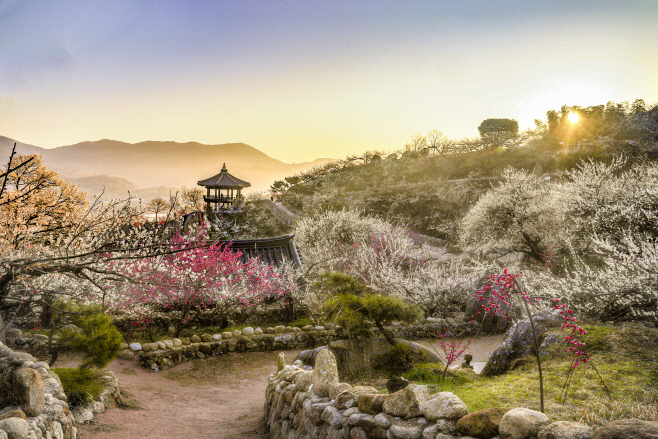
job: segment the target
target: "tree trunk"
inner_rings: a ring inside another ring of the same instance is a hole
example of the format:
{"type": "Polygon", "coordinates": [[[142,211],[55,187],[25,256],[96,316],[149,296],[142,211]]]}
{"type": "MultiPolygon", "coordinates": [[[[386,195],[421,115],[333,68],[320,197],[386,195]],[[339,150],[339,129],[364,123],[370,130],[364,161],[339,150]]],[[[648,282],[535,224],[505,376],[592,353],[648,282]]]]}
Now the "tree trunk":
{"type": "Polygon", "coordinates": [[[387,341],[391,346],[396,346],[397,344],[392,334],[386,329],[384,327],[382,323],[378,321],[375,321],[376,326],[383,335],[387,341]]]}

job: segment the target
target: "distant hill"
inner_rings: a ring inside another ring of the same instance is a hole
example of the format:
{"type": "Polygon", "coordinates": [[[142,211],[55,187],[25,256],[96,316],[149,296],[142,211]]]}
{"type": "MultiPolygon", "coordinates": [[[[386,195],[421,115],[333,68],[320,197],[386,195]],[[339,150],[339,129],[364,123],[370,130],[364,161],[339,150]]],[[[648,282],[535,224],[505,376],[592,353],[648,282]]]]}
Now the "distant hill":
{"type": "MultiPolygon", "coordinates": [[[[18,142],[17,149],[20,154],[40,154],[45,164],[91,193],[98,193],[104,185],[107,193],[110,186],[113,194],[117,191],[153,188],[178,190],[182,185],[189,188],[196,186],[197,181],[218,174],[225,162],[230,173],[251,183],[251,190],[265,190],[276,180],[292,175],[302,170],[325,162],[332,159],[318,159],[312,162],[289,164],[270,157],[257,149],[243,143],[207,145],[194,142],[184,143],[149,141],[133,144],[106,139],[47,149],[18,142]]],[[[0,157],[8,157],[15,140],[0,136],[0,157]]]]}

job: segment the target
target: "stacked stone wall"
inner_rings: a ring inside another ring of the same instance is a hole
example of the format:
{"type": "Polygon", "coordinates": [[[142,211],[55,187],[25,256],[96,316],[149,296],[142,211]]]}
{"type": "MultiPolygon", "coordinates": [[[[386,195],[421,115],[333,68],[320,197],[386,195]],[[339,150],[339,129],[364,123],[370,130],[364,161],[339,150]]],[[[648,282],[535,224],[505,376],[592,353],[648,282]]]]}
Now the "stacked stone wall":
{"type": "Polygon", "coordinates": [[[120,391],[117,378],[110,370],[101,371],[103,388],[98,398],[89,405],[70,409],[59,377],[52,371],[47,363],[37,360],[28,353],[15,351],[0,342],[0,439],[75,439],[77,435],[77,425],[89,422],[95,414],[104,412],[108,408],[117,407],[117,400],[120,391]]]}
{"type": "Polygon", "coordinates": [[[264,409],[264,421],[271,439],[465,439],[481,438],[512,439],[593,439],[648,438],[658,437],[658,423],[634,419],[613,421],[595,431],[587,425],[564,421],[551,422],[545,414],[526,408],[490,408],[471,413],[458,396],[450,392],[430,394],[426,386],[412,384],[393,394],[379,394],[375,388],[339,383],[335,359],[329,350],[323,350],[317,355],[315,368],[310,371],[303,368],[300,360],[287,367],[280,358],[278,372],[269,376],[264,409]]]}
{"type": "MultiPolygon", "coordinates": [[[[309,325],[301,328],[281,326],[254,329],[250,327],[239,330],[217,334],[207,334],[195,335],[189,338],[177,338],[149,343],[133,343],[123,345],[118,357],[125,359],[137,359],[146,367],[156,371],[168,369],[178,364],[199,358],[219,355],[230,352],[248,352],[314,349],[340,339],[346,339],[346,333],[339,327],[309,325]]],[[[475,334],[479,324],[463,324],[461,320],[445,319],[424,319],[421,323],[414,325],[395,325],[387,327],[395,337],[408,340],[434,338],[439,331],[448,330],[455,334],[475,334]]],[[[373,337],[382,337],[377,328],[372,328],[373,337]]]]}
{"type": "Polygon", "coordinates": [[[51,371],[47,363],[39,362],[29,354],[22,352],[16,352],[0,343],[0,408],[0,439],[39,439],[43,438],[56,439],[76,439],[75,421],[68,407],[66,398],[60,381],[57,375],[51,371]]]}

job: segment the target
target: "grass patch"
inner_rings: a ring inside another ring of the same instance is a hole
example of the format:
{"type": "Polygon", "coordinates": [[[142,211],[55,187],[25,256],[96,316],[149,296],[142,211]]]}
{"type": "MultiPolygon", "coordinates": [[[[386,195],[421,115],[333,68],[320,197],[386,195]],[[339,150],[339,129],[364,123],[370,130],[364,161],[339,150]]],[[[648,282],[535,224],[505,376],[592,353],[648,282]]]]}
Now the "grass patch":
{"type": "Polygon", "coordinates": [[[91,404],[92,401],[98,397],[103,389],[103,387],[99,372],[93,369],[65,368],[54,368],[50,369],[57,374],[61,381],[70,406],[75,407],[91,404]]]}
{"type": "MultiPolygon", "coordinates": [[[[593,361],[609,388],[612,400],[606,396],[597,373],[589,364],[575,370],[565,398],[564,383],[571,370],[571,357],[563,353],[564,346],[560,345],[543,359],[544,381],[546,414],[553,420],[569,420],[583,422],[593,426],[600,426],[612,420],[633,417],[658,422],[658,330],[636,325],[627,324],[621,328],[587,325],[586,349],[590,352],[593,361]]],[[[465,369],[451,370],[445,380],[441,378],[442,370],[431,364],[420,364],[404,375],[409,380],[428,385],[431,391],[452,391],[462,399],[471,412],[493,406],[526,407],[539,410],[539,384],[536,360],[528,357],[527,361],[519,361],[516,368],[501,376],[489,378],[481,377],[465,369]]]]}

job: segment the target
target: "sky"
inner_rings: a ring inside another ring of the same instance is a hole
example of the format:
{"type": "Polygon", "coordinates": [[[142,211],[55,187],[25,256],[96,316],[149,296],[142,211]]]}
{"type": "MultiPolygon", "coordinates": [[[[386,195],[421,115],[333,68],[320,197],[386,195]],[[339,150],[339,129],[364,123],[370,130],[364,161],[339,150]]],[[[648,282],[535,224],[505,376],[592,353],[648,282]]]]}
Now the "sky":
{"type": "Polygon", "coordinates": [[[115,1],[34,1],[0,0],[0,135],[46,148],[108,138],[132,143],[154,140],[215,144],[243,142],[285,162],[299,162],[321,157],[340,158],[374,148],[389,151],[401,148],[414,133],[437,129],[453,138],[477,136],[477,126],[486,118],[518,119],[521,128],[533,127],[533,119],[545,119],[546,111],[566,104],[586,106],[639,99],[658,103],[658,1],[488,0],[349,0],[115,1]]]}

